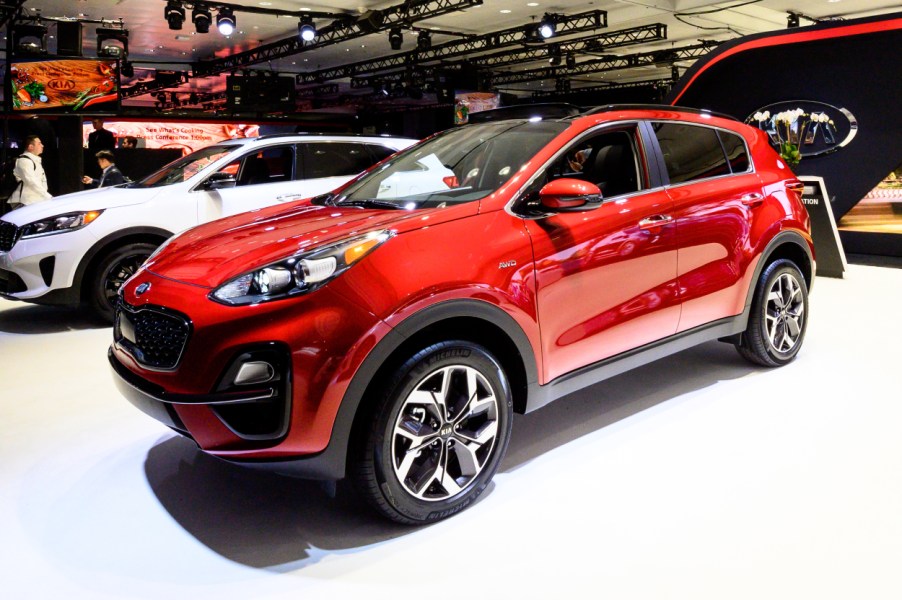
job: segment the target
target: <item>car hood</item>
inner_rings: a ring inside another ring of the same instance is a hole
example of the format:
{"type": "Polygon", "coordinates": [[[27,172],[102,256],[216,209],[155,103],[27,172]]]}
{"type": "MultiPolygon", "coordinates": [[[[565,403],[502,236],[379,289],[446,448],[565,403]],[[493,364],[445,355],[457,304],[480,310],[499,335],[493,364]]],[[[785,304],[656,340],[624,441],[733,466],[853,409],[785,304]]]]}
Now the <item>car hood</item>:
{"type": "Polygon", "coordinates": [[[144,268],[157,275],[181,282],[212,288],[251,270],[294,255],[372,231],[389,230],[400,233],[477,213],[479,203],[475,203],[449,208],[411,211],[403,210],[373,210],[354,207],[344,208],[297,203],[288,208],[284,206],[271,207],[222,219],[193,228],[170,240],[166,248],[145,264],[144,268]]]}
{"type": "Polygon", "coordinates": [[[159,188],[140,188],[106,187],[104,188],[87,190],[59,196],[46,201],[20,207],[3,216],[3,220],[13,223],[20,226],[57,215],[73,212],[100,210],[127,206],[145,202],[159,193],[159,188]]]}

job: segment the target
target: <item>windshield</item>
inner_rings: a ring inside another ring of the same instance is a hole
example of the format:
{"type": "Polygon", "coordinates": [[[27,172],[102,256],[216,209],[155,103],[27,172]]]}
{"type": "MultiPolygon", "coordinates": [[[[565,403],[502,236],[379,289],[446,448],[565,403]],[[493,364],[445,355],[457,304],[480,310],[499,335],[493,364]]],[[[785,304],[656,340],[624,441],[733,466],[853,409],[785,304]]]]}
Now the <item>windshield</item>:
{"type": "Polygon", "coordinates": [[[199,150],[183,157],[167,165],[131,186],[143,188],[161,187],[178,183],[188,180],[207,166],[236,149],[237,145],[214,145],[199,150]]]}
{"type": "Polygon", "coordinates": [[[512,177],[545,145],[568,127],[570,123],[507,121],[468,126],[449,131],[413,147],[344,190],[339,197],[330,200],[335,204],[404,209],[443,207],[451,203],[463,203],[481,199],[493,193],[512,177]]]}

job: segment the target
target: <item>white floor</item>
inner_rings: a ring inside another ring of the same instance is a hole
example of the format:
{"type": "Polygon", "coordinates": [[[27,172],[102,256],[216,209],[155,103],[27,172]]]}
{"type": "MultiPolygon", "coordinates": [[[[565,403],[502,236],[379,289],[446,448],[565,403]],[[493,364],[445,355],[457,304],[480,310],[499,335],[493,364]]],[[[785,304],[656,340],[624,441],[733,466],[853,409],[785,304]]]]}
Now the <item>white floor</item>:
{"type": "Polygon", "coordinates": [[[120,398],[110,381],[105,354],[112,335],[73,312],[0,301],[0,597],[13,599],[140,598],[225,599],[359,597],[371,598],[470,597],[694,599],[902,599],[902,270],[851,266],[844,280],[819,278],[814,288],[807,342],[796,362],[777,371],[751,368],[728,345],[712,343],[634,371],[516,420],[509,455],[486,496],[471,509],[445,522],[419,529],[398,528],[369,515],[342,491],[332,500],[319,485],[235,468],[207,457],[120,398]]]}

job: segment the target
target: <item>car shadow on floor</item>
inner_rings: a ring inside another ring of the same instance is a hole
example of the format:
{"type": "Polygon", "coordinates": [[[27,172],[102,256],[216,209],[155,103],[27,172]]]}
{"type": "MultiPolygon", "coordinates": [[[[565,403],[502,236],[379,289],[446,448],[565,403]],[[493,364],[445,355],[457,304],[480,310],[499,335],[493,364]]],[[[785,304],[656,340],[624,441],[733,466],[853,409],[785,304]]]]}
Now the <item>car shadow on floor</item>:
{"type": "Polygon", "coordinates": [[[89,311],[83,308],[47,306],[3,301],[0,305],[0,333],[27,334],[42,334],[110,327],[110,325],[101,321],[89,311]]]}
{"type": "MultiPolygon", "coordinates": [[[[334,554],[350,553],[415,532],[418,528],[395,525],[379,517],[352,492],[347,482],[339,482],[335,496],[323,484],[232,465],[198,451],[193,442],[180,437],[167,438],[149,450],[145,464],[145,474],[153,492],[170,515],[191,535],[221,556],[248,566],[280,572],[291,572],[334,554]]],[[[517,415],[514,421],[512,440],[500,471],[509,472],[526,467],[532,459],[591,433],[681,395],[715,385],[720,381],[742,377],[756,370],[729,347],[715,342],[692,349],[621,375],[571,395],[528,415],[517,415]]],[[[490,501],[493,483],[479,501],[490,501]]]]}

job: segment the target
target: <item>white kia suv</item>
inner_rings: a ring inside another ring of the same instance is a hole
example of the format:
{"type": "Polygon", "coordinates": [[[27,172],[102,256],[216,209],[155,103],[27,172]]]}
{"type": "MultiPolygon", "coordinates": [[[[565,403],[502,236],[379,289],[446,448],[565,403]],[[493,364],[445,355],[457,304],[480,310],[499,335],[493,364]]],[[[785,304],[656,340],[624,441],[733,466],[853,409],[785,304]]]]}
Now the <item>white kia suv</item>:
{"type": "Polygon", "coordinates": [[[180,158],[140,181],[122,186],[82,191],[14,210],[0,218],[0,297],[42,304],[63,305],[88,304],[101,317],[111,322],[119,288],[157,247],[171,236],[200,223],[270,205],[323,194],[337,188],[362,171],[417,141],[413,139],[375,136],[289,134],[223,141],[180,158]]]}

